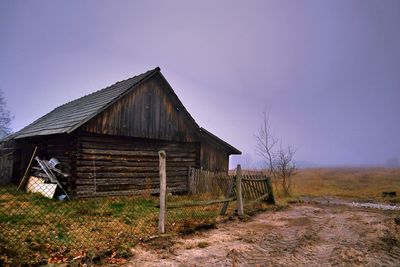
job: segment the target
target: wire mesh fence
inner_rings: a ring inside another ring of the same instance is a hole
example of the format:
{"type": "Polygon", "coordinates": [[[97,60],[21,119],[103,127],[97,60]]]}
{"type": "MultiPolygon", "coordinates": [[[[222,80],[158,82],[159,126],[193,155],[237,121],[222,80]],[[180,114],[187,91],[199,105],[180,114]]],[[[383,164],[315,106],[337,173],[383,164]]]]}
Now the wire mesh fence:
{"type": "Polygon", "coordinates": [[[204,227],[211,227],[217,222],[233,215],[238,215],[238,205],[237,178],[239,174],[240,176],[242,202],[245,207],[245,214],[254,214],[257,210],[261,209],[263,204],[274,204],[274,198],[270,179],[263,175],[243,175],[237,173],[232,175],[225,173],[212,172],[193,169],[189,171],[189,193],[184,196],[178,196],[174,195],[168,196],[167,205],[167,217],[168,227],[175,231],[186,232],[191,232],[196,229],[204,227]]]}
{"type": "Polygon", "coordinates": [[[32,183],[28,185],[34,187],[42,192],[29,193],[19,190],[15,186],[1,187],[0,192],[0,264],[42,264],[50,262],[78,261],[90,262],[106,259],[110,257],[128,257],[130,253],[130,247],[142,237],[156,234],[158,217],[158,197],[150,195],[146,196],[116,197],[81,199],[66,201],[61,201],[57,199],[50,199],[46,195],[52,194],[50,184],[32,183]]]}
{"type": "MultiPolygon", "coordinates": [[[[37,172],[27,178],[24,186],[0,186],[0,265],[39,264],[70,262],[79,263],[113,262],[117,259],[131,256],[130,248],[141,240],[158,234],[158,229],[160,210],[160,199],[158,195],[154,195],[151,187],[140,195],[129,196],[94,197],[83,199],[69,198],[62,189],[63,183],[57,184],[37,172]]],[[[237,213],[236,190],[236,175],[229,175],[225,173],[216,173],[192,169],[189,173],[188,184],[192,183],[192,187],[188,186],[188,192],[176,194],[167,193],[166,229],[168,233],[189,233],[201,228],[214,226],[217,222],[237,213]]],[[[246,212],[250,212],[252,207],[247,204],[253,203],[256,197],[264,196],[269,189],[263,185],[265,177],[248,177],[244,176],[242,180],[244,202],[246,212]]]]}
{"type": "MultiPolygon", "coordinates": [[[[224,173],[217,173],[193,169],[189,172],[192,174],[192,183],[191,190],[185,196],[173,195],[168,196],[167,205],[167,230],[168,226],[172,231],[184,233],[191,232],[199,228],[211,227],[227,214],[221,215],[221,209],[224,203],[226,191],[232,178],[224,173]]],[[[233,214],[234,210],[234,205],[230,204],[229,214],[233,214]]],[[[234,201],[233,197],[230,201],[234,201]]]]}

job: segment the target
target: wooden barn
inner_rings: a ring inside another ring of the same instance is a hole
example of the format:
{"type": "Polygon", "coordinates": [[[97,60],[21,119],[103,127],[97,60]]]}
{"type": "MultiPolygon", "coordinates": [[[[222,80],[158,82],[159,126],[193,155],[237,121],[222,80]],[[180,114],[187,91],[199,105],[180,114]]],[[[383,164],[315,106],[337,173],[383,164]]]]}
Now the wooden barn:
{"type": "Polygon", "coordinates": [[[202,168],[206,170],[228,172],[229,155],[242,153],[240,151],[198,125],[183,105],[158,68],[146,72],[60,106],[6,139],[8,143],[13,143],[15,149],[12,175],[13,183],[17,184],[23,175],[34,150],[37,145],[37,154],[41,159],[57,158],[61,163],[62,170],[72,175],[67,184],[69,193],[76,197],[138,194],[144,190],[149,190],[156,193],[159,186],[158,151],[165,150],[167,157],[167,176],[169,192],[187,192],[189,167],[202,168]]]}

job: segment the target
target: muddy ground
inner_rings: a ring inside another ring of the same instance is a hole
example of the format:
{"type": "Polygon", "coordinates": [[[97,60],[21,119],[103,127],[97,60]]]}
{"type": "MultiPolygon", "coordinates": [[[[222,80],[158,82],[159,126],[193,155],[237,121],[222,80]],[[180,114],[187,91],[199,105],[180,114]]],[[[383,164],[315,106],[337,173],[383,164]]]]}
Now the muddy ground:
{"type": "Polygon", "coordinates": [[[142,244],[135,247],[134,255],[128,266],[400,266],[400,228],[395,219],[400,215],[399,211],[386,211],[336,205],[310,204],[294,204],[280,211],[269,211],[256,215],[246,222],[238,220],[220,224],[217,228],[188,236],[142,244]]]}

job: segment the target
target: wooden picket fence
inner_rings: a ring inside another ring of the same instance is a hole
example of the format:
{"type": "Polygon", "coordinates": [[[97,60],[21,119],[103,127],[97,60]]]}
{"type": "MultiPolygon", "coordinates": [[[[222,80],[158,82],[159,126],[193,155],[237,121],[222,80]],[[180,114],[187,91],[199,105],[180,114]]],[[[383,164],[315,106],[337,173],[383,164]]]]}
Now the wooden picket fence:
{"type": "MultiPolygon", "coordinates": [[[[205,194],[207,193],[216,196],[222,194],[226,194],[230,183],[233,182],[231,195],[236,195],[236,181],[237,173],[229,175],[225,173],[213,172],[191,168],[189,169],[188,188],[188,194],[205,194]]],[[[257,200],[265,198],[266,201],[270,203],[274,203],[273,191],[270,178],[262,174],[241,174],[242,197],[246,200],[257,200]]]]}
{"type": "Polygon", "coordinates": [[[188,181],[188,193],[192,195],[203,194],[208,194],[217,196],[225,193],[230,181],[232,177],[225,173],[221,172],[214,172],[202,170],[201,169],[189,168],[188,181]]]}
{"type": "Polygon", "coordinates": [[[261,175],[243,175],[241,179],[242,183],[242,194],[244,199],[249,200],[258,200],[263,199],[269,203],[274,204],[275,202],[272,187],[271,180],[269,177],[261,175]]]}
{"type": "Polygon", "coordinates": [[[188,195],[194,197],[188,201],[176,202],[169,202],[167,195],[167,186],[165,151],[159,151],[160,165],[160,190],[159,233],[166,233],[166,218],[167,210],[187,208],[191,209],[197,207],[206,207],[211,205],[222,204],[219,215],[225,215],[228,208],[229,202],[236,202],[236,214],[240,216],[244,216],[244,201],[264,201],[271,204],[275,204],[275,202],[270,178],[262,175],[242,175],[240,164],[237,166],[235,175],[229,175],[226,173],[217,173],[189,168],[188,175],[188,195]],[[206,198],[197,198],[196,195],[206,196],[206,198]]]}

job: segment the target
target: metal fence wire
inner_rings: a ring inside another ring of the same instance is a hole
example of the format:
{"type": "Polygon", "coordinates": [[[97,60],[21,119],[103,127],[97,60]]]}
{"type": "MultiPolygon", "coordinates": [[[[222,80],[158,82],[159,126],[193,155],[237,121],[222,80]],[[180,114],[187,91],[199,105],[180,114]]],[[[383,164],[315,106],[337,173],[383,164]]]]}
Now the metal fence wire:
{"type": "MultiPolygon", "coordinates": [[[[159,196],[154,194],[150,185],[148,191],[134,196],[95,197],[80,199],[71,198],[64,186],[63,174],[53,170],[56,162],[36,160],[37,164],[32,164],[32,172],[21,180],[20,185],[0,185],[0,266],[29,265],[38,265],[52,263],[111,263],[118,259],[128,259],[131,255],[131,247],[141,240],[157,235],[159,230],[160,202],[159,196]]],[[[233,215],[237,211],[235,176],[192,169],[188,173],[188,191],[180,194],[169,194],[167,182],[166,223],[166,231],[170,233],[187,233],[203,227],[211,227],[219,220],[233,215]],[[225,212],[221,212],[225,206],[225,212]]],[[[266,177],[244,177],[242,183],[244,201],[253,201],[261,196],[265,200],[269,189],[264,186],[266,177]]]]}
{"type": "Polygon", "coordinates": [[[189,191],[187,195],[183,196],[172,195],[167,198],[167,218],[168,226],[176,231],[185,232],[192,232],[198,228],[209,227],[213,227],[219,220],[223,220],[234,215],[238,215],[238,196],[237,187],[238,175],[240,175],[242,203],[245,207],[245,214],[251,214],[260,208],[259,203],[268,204],[275,204],[270,178],[263,175],[245,175],[239,174],[229,175],[225,173],[212,172],[195,169],[189,170],[189,191]]]}
{"type": "MultiPolygon", "coordinates": [[[[22,263],[31,264],[42,264],[50,262],[65,262],[73,259],[81,261],[90,262],[111,257],[129,257],[131,247],[141,238],[152,235],[157,234],[158,211],[158,197],[153,195],[107,197],[83,199],[62,200],[48,197],[58,193],[54,184],[45,182],[38,178],[30,179],[27,188],[28,193],[19,190],[14,186],[1,187],[0,195],[0,263],[18,264],[22,263]]],[[[63,198],[62,193],[58,196],[63,198]]]]}

